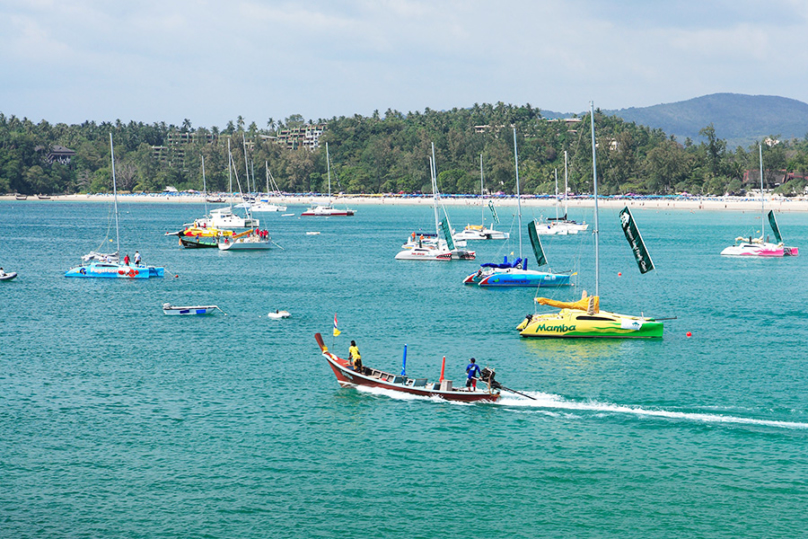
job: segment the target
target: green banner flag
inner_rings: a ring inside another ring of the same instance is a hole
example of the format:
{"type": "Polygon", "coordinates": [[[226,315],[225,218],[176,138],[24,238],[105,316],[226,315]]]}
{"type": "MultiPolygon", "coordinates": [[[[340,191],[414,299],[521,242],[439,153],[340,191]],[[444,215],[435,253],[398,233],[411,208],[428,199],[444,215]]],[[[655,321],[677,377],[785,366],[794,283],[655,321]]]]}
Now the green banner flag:
{"type": "Polygon", "coordinates": [[[777,243],[782,243],[782,238],[776,220],[773,210],[768,213],[768,219],[777,243]]]}
{"type": "Polygon", "coordinates": [[[492,200],[489,200],[489,205],[488,205],[493,217],[494,222],[497,224],[501,223],[500,222],[497,213],[492,200]]]}
{"type": "Polygon", "coordinates": [[[455,248],[450,228],[448,222],[444,220],[440,222],[440,226],[443,232],[447,245],[450,250],[454,250],[455,248]]]}
{"type": "Polygon", "coordinates": [[[538,267],[548,264],[538,235],[536,229],[535,225],[535,221],[530,221],[528,225],[528,231],[532,247],[536,258],[537,264],[538,267]]]}
{"type": "Polygon", "coordinates": [[[622,228],[632,250],[641,273],[644,274],[654,269],[654,266],[637,226],[629,209],[626,207],[619,213],[622,228]]]}

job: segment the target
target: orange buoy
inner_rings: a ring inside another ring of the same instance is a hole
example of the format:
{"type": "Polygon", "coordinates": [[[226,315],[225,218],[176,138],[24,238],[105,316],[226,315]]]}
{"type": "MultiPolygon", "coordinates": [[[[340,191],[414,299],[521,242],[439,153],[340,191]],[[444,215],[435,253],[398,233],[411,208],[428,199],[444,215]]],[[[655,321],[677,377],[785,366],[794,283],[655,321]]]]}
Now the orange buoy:
{"type": "Polygon", "coordinates": [[[618,277],[622,276],[622,273],[620,272],[618,272],[618,277]]]}
{"type": "Polygon", "coordinates": [[[686,335],[687,337],[691,337],[692,335],[692,333],[691,332],[687,332],[686,335]]]}

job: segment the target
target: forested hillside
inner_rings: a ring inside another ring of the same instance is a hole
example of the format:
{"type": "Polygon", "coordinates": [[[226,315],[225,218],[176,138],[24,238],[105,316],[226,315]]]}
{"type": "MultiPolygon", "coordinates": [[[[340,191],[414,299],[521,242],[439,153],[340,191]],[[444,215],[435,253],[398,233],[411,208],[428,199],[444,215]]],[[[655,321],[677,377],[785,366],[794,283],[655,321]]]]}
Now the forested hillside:
{"type": "MultiPolygon", "coordinates": [[[[243,186],[245,177],[244,139],[259,188],[264,182],[265,161],[284,192],[324,192],[326,188],[325,141],[329,143],[332,165],[332,191],[353,193],[430,192],[428,160],[431,144],[435,142],[440,189],[446,193],[479,193],[479,160],[482,153],[487,189],[512,193],[515,188],[512,125],[516,128],[519,145],[520,173],[523,193],[552,193],[554,168],[563,176],[565,150],[569,155],[571,191],[591,192],[591,147],[589,115],[577,121],[546,120],[538,108],[500,104],[445,111],[427,110],[405,114],[389,110],[382,115],[331,118],[316,150],[288,149],[272,138],[284,129],[302,126],[303,118],[297,114],[278,123],[270,119],[264,129],[239,119],[223,128],[194,128],[188,119],[180,126],[162,124],[86,122],[80,125],[37,123],[0,114],[0,193],[48,194],[111,191],[109,133],[114,134],[117,184],[122,191],[162,191],[168,184],[179,189],[202,189],[202,160],[204,156],[208,191],[228,190],[228,139],[231,144],[234,168],[243,186]],[[45,155],[57,145],[76,151],[69,165],[48,162],[45,155]]],[[[758,147],[729,149],[709,124],[702,129],[703,143],[682,145],[659,130],[654,130],[596,112],[600,191],[605,194],[687,192],[709,194],[743,191],[745,181],[754,189],[758,168],[758,147]]],[[[808,143],[803,139],[763,145],[767,184],[786,193],[802,193],[808,168],[808,143]]]]}
{"type": "Polygon", "coordinates": [[[608,112],[625,120],[660,129],[682,141],[688,138],[700,141],[699,131],[710,123],[714,125],[717,135],[726,140],[729,147],[746,146],[776,133],[786,139],[805,137],[808,132],[808,104],[792,99],[776,96],[771,96],[718,93],[684,101],[639,108],[630,108],[608,112]]]}

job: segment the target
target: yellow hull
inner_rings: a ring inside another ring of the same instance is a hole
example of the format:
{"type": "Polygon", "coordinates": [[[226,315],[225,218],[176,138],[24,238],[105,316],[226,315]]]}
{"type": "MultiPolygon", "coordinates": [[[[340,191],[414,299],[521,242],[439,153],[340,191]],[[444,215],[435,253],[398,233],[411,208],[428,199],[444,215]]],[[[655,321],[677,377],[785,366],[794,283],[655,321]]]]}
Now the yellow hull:
{"type": "Polygon", "coordinates": [[[517,327],[522,337],[561,338],[663,338],[663,323],[652,319],[618,314],[601,311],[591,314],[586,311],[574,309],[561,309],[558,313],[530,315],[523,320],[517,327]]]}

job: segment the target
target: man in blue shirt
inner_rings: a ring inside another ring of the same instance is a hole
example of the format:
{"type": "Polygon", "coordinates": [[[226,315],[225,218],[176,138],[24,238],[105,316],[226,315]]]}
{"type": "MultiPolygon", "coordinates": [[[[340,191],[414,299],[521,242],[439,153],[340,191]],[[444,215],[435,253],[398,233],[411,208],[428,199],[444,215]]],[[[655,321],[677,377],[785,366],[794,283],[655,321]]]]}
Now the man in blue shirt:
{"type": "Polygon", "coordinates": [[[466,387],[471,389],[471,391],[476,391],[476,384],[477,378],[480,374],[480,369],[475,362],[475,358],[471,358],[469,364],[466,369],[467,377],[466,387]]]}

